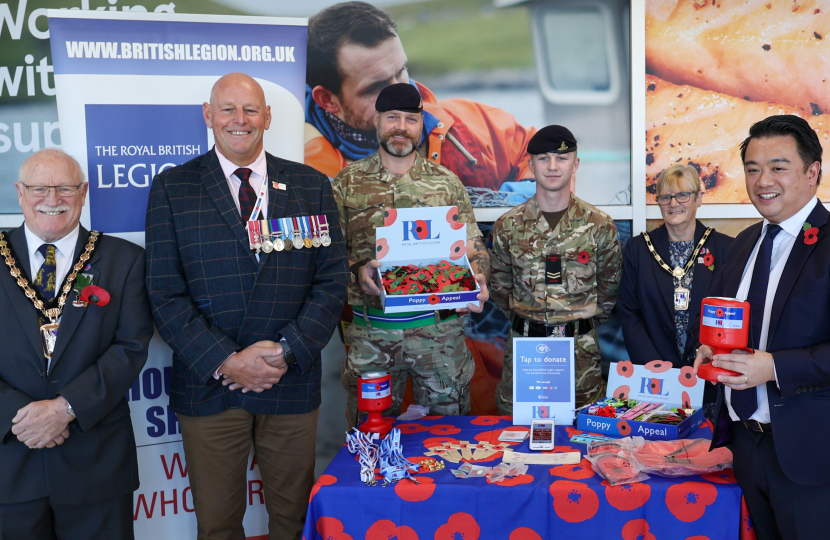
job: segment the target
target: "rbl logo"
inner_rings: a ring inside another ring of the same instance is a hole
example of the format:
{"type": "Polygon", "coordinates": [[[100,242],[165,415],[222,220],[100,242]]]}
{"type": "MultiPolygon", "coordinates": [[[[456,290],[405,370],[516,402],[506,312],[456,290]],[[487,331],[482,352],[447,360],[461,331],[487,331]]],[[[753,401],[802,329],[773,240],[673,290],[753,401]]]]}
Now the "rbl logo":
{"type": "Polygon", "coordinates": [[[409,241],[411,234],[413,240],[423,240],[436,239],[440,238],[440,233],[434,237],[431,236],[431,220],[417,220],[413,221],[402,221],[403,229],[403,241],[409,241]]]}
{"type": "Polygon", "coordinates": [[[532,406],[532,418],[541,418],[546,419],[550,417],[550,412],[548,406],[532,406]]]}
{"type": "Polygon", "coordinates": [[[652,395],[668,395],[668,392],[665,394],[662,393],[663,383],[663,379],[651,378],[647,378],[643,377],[641,380],[641,384],[640,393],[645,393],[647,392],[652,395]]]}

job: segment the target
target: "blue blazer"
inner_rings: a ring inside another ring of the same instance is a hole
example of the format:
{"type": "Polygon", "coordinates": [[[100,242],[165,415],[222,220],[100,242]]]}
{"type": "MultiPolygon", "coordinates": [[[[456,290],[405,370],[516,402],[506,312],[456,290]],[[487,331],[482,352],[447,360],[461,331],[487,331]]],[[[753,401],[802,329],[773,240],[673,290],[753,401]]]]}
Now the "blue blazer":
{"type": "MultiPolygon", "coordinates": [[[[672,276],[659,266],[649,251],[642,235],[633,238],[627,243],[624,253],[623,271],[617,298],[617,307],[627,350],[632,362],[641,365],[653,360],[669,361],[677,368],[693,364],[699,331],[698,324],[701,302],[704,297],[708,296],[711,284],[727,259],[727,252],[734,238],[713,230],[704,247],[712,252],[715,262],[715,272],[710,271],[703,263],[695,262],[689,310],[689,324],[685,351],[681,358],[677,348],[675,335],[674,284],[672,276]]],[[[654,248],[666,263],[670,264],[669,236],[666,227],[662,225],[650,233],[654,248]]],[[[695,245],[704,234],[706,227],[698,221],[694,237],[695,245]]]]}
{"type": "MultiPolygon", "coordinates": [[[[777,457],[784,474],[795,483],[805,485],[830,485],[830,468],[821,465],[825,450],[830,447],[830,429],[826,428],[830,414],[830,242],[828,220],[830,214],[819,202],[806,221],[819,229],[817,242],[811,245],[805,243],[802,235],[797,238],[784,268],[772,304],[767,350],[773,354],[778,382],[766,382],[777,457]]],[[[711,294],[716,296],[734,297],[738,290],[743,272],[762,231],[763,221],[740,233],[731,248],[728,262],[713,284],[711,294]]],[[[722,445],[729,437],[731,420],[724,399],[724,386],[718,383],[717,418],[712,445],[722,445]]]]}
{"type": "Polygon", "coordinates": [[[318,408],[321,401],[321,352],[335,330],[346,295],[348,267],[344,241],[329,179],[308,166],[266,154],[268,181],[268,218],[276,218],[326,214],[332,243],[329,247],[295,249],[256,256],[250,248],[245,227],[233,199],[214,149],[180,166],[166,170],[154,178],[146,215],[147,285],[154,320],[160,334],[173,350],[170,404],[174,411],[189,416],[205,416],[240,407],[254,414],[302,414],[318,408]],[[298,361],[274,387],[259,394],[229,390],[212,376],[228,356],[236,350],[262,340],[278,341],[284,336],[298,361]],[[287,189],[276,189],[277,182],[285,184],[287,189]]]}

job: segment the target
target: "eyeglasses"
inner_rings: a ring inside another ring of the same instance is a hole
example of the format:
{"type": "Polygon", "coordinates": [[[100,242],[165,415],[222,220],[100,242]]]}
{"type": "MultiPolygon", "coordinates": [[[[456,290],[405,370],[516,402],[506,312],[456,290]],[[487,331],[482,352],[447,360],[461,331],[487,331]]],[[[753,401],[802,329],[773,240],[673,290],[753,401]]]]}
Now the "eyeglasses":
{"type": "Polygon", "coordinates": [[[71,197],[76,195],[83,184],[83,183],[76,186],[69,185],[49,186],[39,186],[41,185],[31,186],[21,183],[31,197],[46,197],[53,189],[60,197],[71,197]]]}
{"type": "Polygon", "coordinates": [[[657,203],[662,206],[667,206],[671,204],[671,200],[674,199],[679,203],[685,203],[689,201],[694,193],[688,192],[679,192],[674,195],[660,195],[656,196],[657,203]]]}

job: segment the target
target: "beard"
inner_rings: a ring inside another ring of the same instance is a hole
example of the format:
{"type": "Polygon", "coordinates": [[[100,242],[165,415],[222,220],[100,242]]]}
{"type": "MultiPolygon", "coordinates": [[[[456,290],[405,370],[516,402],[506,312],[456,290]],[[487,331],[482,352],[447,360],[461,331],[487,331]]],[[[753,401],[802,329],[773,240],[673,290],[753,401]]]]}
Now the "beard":
{"type": "Polygon", "coordinates": [[[375,127],[373,121],[373,117],[367,118],[362,117],[343,102],[342,96],[340,105],[342,110],[343,116],[342,121],[349,126],[360,131],[374,131],[375,127]]]}
{"type": "Polygon", "coordinates": [[[420,140],[413,137],[408,133],[404,131],[392,131],[385,134],[378,134],[378,139],[379,145],[385,149],[389,154],[398,157],[404,157],[409,155],[414,152],[420,140]],[[391,141],[392,136],[404,136],[407,140],[404,146],[395,146],[400,143],[391,141]]]}

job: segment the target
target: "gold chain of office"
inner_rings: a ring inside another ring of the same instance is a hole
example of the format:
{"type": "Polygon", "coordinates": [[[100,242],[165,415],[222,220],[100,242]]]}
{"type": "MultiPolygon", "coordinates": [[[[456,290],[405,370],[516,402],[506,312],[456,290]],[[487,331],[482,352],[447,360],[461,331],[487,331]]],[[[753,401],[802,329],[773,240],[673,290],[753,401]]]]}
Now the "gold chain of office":
{"type": "Polygon", "coordinates": [[[78,262],[73,266],[64,286],[56,308],[45,309],[44,302],[40,299],[17,267],[6,240],[0,231],[0,253],[5,259],[5,263],[9,267],[11,275],[23,291],[27,298],[31,300],[36,308],[53,323],[60,317],[68,295],[79,272],[83,269],[86,262],[94,251],[100,232],[91,230],[84,252],[80,256],[78,262]]]}
{"type": "Polygon", "coordinates": [[[659,266],[674,277],[680,280],[690,270],[709,236],[714,229],[708,227],[696,246],[692,254],[683,268],[679,267],[672,268],[666,263],[655,249],[648,233],[644,231],[643,235],[648,249],[659,266]]]}

